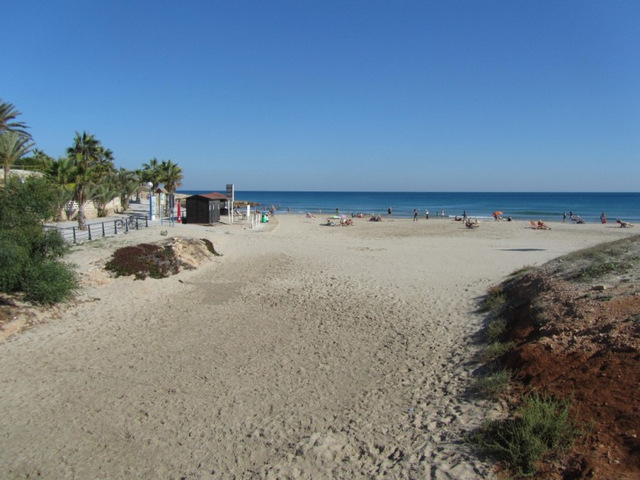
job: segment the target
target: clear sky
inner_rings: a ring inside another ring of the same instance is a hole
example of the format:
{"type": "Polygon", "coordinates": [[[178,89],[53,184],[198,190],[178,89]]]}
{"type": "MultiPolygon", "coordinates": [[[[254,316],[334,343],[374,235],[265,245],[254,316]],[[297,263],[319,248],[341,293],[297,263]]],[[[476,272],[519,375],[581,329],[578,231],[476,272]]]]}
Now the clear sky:
{"type": "Polygon", "coordinates": [[[153,157],[178,162],[185,176],[181,190],[218,190],[233,182],[238,190],[480,191],[640,191],[640,0],[479,0],[401,1],[212,0],[194,1],[131,0],[35,1],[5,3],[2,10],[0,97],[21,110],[39,148],[54,157],[63,156],[76,131],[88,131],[114,152],[117,167],[136,169],[153,157]]]}

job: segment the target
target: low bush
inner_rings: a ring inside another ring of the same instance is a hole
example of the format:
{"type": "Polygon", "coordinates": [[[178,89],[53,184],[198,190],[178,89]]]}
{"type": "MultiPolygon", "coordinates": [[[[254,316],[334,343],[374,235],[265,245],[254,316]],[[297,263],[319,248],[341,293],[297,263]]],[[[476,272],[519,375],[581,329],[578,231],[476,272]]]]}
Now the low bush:
{"type": "Polygon", "coordinates": [[[136,246],[130,246],[119,249],[114,253],[112,258],[105,266],[106,269],[113,272],[117,276],[125,276],[134,275],[136,279],[144,279],[148,276],[152,278],[165,278],[172,274],[178,273],[181,263],[170,246],[163,247],[158,245],[144,244],[140,244],[136,246]]]}
{"type": "Polygon", "coordinates": [[[53,216],[60,206],[57,202],[59,188],[43,177],[32,176],[21,182],[15,177],[10,178],[3,195],[0,195],[0,291],[6,293],[24,292],[26,300],[36,303],[50,304],[65,300],[72,296],[78,285],[75,273],[70,266],[58,261],[69,249],[57,231],[44,231],[43,222],[53,216]]]}
{"type": "Polygon", "coordinates": [[[483,333],[485,340],[489,343],[491,343],[499,341],[505,333],[507,328],[507,323],[506,319],[502,318],[491,318],[486,324],[483,333]]]}
{"type": "Polygon", "coordinates": [[[496,397],[504,393],[508,390],[511,383],[511,371],[505,368],[503,368],[481,377],[477,380],[477,386],[479,391],[487,395],[496,397]]]}
{"type": "Polygon", "coordinates": [[[29,249],[9,238],[2,238],[0,235],[0,291],[5,292],[13,292],[21,288],[25,269],[30,261],[29,249]]]}
{"type": "Polygon", "coordinates": [[[517,410],[515,418],[506,420],[489,422],[474,434],[473,440],[479,448],[487,454],[491,455],[502,461],[517,475],[533,475],[537,470],[537,464],[542,457],[549,454],[559,453],[570,447],[578,431],[569,416],[571,405],[571,401],[559,400],[534,394],[524,398],[523,404],[517,410]]]}
{"type": "Polygon", "coordinates": [[[507,353],[513,346],[513,342],[506,342],[494,341],[483,348],[479,354],[479,360],[484,363],[492,362],[498,359],[507,353]]]}
{"type": "Polygon", "coordinates": [[[70,265],[53,260],[45,260],[30,265],[26,270],[25,275],[25,281],[22,286],[25,293],[25,299],[30,302],[42,304],[54,304],[67,300],[73,296],[78,287],[77,276],[70,265]]]}
{"type": "Polygon", "coordinates": [[[502,307],[505,301],[505,296],[504,292],[502,288],[498,286],[490,287],[481,305],[481,311],[496,311],[502,307]]]}

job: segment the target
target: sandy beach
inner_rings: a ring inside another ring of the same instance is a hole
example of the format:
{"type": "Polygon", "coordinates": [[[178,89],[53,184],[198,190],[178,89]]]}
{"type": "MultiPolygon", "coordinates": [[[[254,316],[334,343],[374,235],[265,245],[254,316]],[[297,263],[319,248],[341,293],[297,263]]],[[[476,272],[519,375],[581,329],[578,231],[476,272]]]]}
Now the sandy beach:
{"type": "Polygon", "coordinates": [[[636,233],[613,225],[553,223],[550,231],[532,230],[527,222],[486,222],[473,231],[451,220],[386,219],[377,223],[358,218],[352,227],[322,227],[325,219],[283,214],[266,226],[253,230],[243,223],[216,226],[162,225],[74,247],[68,261],[76,263],[84,286],[75,302],[39,313],[34,326],[0,343],[0,478],[95,479],[134,478],[407,478],[462,479],[493,478],[491,466],[478,459],[464,441],[464,434],[500,412],[499,408],[470,393],[475,369],[476,337],[484,319],[476,304],[489,287],[523,266],[538,264],[575,250],[636,233]],[[210,258],[198,267],[163,280],[114,278],[102,268],[115,249],[126,245],[164,240],[171,237],[208,238],[223,256],[210,258]]]}

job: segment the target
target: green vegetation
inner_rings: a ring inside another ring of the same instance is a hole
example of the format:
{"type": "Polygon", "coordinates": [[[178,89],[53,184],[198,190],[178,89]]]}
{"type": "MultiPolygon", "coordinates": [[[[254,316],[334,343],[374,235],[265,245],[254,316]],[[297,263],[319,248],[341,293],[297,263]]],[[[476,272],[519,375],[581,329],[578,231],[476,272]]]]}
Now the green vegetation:
{"type": "MultiPolygon", "coordinates": [[[[26,124],[18,119],[21,114],[13,104],[0,100],[0,157],[4,171],[0,201],[0,293],[23,293],[25,299],[36,303],[52,304],[69,298],[77,287],[77,279],[71,267],[59,261],[67,249],[62,239],[56,232],[43,230],[44,221],[61,219],[64,212],[69,219],[77,212],[66,207],[73,199],[78,205],[77,217],[79,228],[86,228],[85,204],[92,201],[101,217],[107,214],[106,206],[115,198],[119,198],[123,209],[128,208],[130,197],[144,189],[143,182],[151,181],[156,189],[161,183],[169,193],[175,193],[183,178],[181,168],[170,160],[158,161],[154,159],[137,171],[115,168],[113,151],[104,147],[94,135],[77,132],[66,156],[55,160],[36,148],[26,124]],[[41,174],[20,180],[9,175],[12,165],[41,174]]],[[[155,251],[148,249],[134,262],[135,255],[125,256],[116,266],[118,274],[126,274],[125,264],[138,276],[165,276],[177,269],[177,260],[170,249],[155,251]]]]}
{"type": "Polygon", "coordinates": [[[572,253],[566,256],[563,262],[558,261],[557,271],[565,271],[568,278],[579,281],[589,281],[609,275],[621,275],[627,273],[636,268],[640,262],[640,257],[637,253],[637,249],[629,248],[634,239],[623,239],[617,241],[595,246],[572,253]]]}
{"type": "Polygon", "coordinates": [[[483,348],[479,355],[478,359],[483,363],[488,363],[497,361],[501,357],[505,355],[513,346],[513,342],[508,342],[494,341],[483,348]]]}
{"type": "Polygon", "coordinates": [[[503,337],[506,331],[507,327],[507,320],[501,317],[493,318],[488,321],[483,332],[485,339],[488,343],[498,342],[502,336],[503,337]]]}
{"type": "Polygon", "coordinates": [[[511,384],[511,378],[512,376],[511,371],[505,368],[501,368],[479,378],[477,382],[477,387],[480,392],[490,396],[496,397],[507,392],[511,384]]]}
{"type": "Polygon", "coordinates": [[[24,292],[26,300],[36,303],[47,304],[55,303],[71,298],[78,285],[73,268],[59,260],[68,249],[57,231],[45,231],[42,224],[45,219],[50,218],[57,209],[58,187],[42,177],[31,177],[22,182],[15,178],[10,178],[0,199],[0,291],[4,293],[13,293],[24,292]]]}
{"type": "Polygon", "coordinates": [[[503,289],[499,286],[493,286],[489,288],[489,289],[480,307],[481,311],[495,311],[500,309],[503,305],[505,301],[505,295],[503,289]]]}
{"type": "Polygon", "coordinates": [[[484,452],[504,462],[517,475],[533,475],[537,470],[537,464],[545,455],[559,452],[569,448],[578,432],[569,415],[572,402],[541,396],[535,393],[526,397],[516,412],[515,418],[505,420],[489,422],[473,435],[472,441],[484,452]]]}

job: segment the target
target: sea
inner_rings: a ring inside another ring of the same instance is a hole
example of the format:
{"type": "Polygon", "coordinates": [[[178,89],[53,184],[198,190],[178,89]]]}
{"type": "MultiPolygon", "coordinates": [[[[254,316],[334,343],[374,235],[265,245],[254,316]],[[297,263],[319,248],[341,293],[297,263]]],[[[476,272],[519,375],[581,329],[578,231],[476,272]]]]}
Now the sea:
{"type": "MultiPolygon", "coordinates": [[[[524,220],[562,221],[565,212],[568,220],[571,213],[587,222],[600,222],[601,213],[605,213],[609,223],[619,218],[629,223],[640,223],[640,193],[615,193],[573,192],[569,193],[531,192],[350,192],[324,191],[250,191],[236,190],[234,194],[235,200],[252,202],[268,210],[272,205],[278,214],[288,213],[299,214],[310,212],[314,214],[354,214],[361,213],[386,215],[390,207],[394,217],[412,217],[415,209],[423,219],[428,211],[430,218],[451,218],[464,215],[477,219],[492,218],[494,212],[501,212],[500,217],[524,220]]],[[[211,193],[211,191],[189,190],[179,190],[178,193],[193,195],[211,193]]],[[[219,193],[226,193],[223,188],[219,193]]]]}

